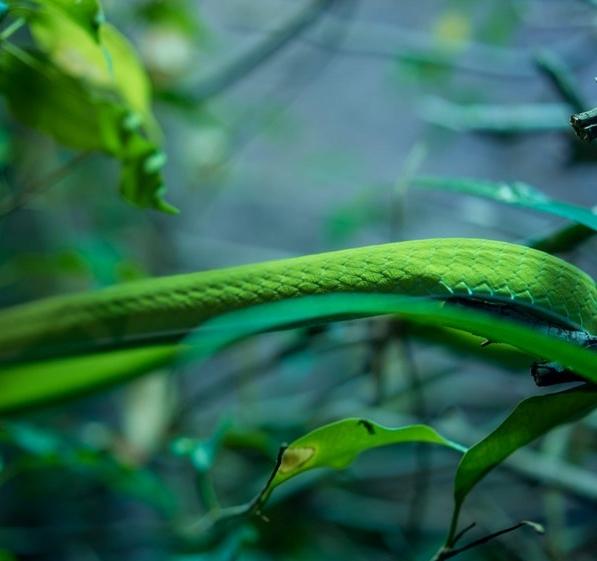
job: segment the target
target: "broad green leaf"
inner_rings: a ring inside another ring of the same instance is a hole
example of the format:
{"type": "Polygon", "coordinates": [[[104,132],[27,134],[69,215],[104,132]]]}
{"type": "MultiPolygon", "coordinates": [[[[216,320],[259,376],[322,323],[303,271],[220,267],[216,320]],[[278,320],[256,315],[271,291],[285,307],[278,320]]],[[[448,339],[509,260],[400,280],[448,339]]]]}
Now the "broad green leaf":
{"type": "Polygon", "coordinates": [[[187,340],[189,351],[183,354],[183,358],[203,358],[224,347],[254,334],[311,324],[379,315],[395,314],[415,323],[453,328],[469,332],[497,343],[506,343],[524,351],[532,356],[558,362],[565,367],[578,373],[593,381],[597,381],[597,354],[518,323],[502,319],[489,314],[448,305],[441,301],[391,294],[369,293],[335,293],[286,300],[254,306],[221,315],[203,324],[187,340]]]}
{"type": "Polygon", "coordinates": [[[11,48],[7,45],[0,56],[0,90],[6,97],[13,114],[24,123],[50,134],[59,142],[73,148],[85,150],[102,150],[114,154],[123,150],[120,136],[121,122],[126,114],[123,108],[85,89],[79,81],[70,77],[41,56],[11,48]]]}
{"type": "Polygon", "coordinates": [[[85,84],[80,80],[65,73],[42,55],[27,52],[6,44],[0,56],[0,91],[5,95],[12,113],[22,122],[47,133],[66,146],[83,150],[100,150],[113,156],[121,162],[121,192],[126,199],[137,206],[171,212],[176,210],[163,200],[164,186],[161,171],[165,158],[157,145],[146,137],[140,121],[127,105],[117,100],[111,92],[85,84]]]}
{"type": "Polygon", "coordinates": [[[457,470],[454,486],[454,497],[455,503],[451,527],[446,545],[451,546],[457,529],[459,512],[466,497],[475,486],[489,472],[516,451],[559,425],[572,422],[586,415],[597,407],[597,388],[589,386],[546,395],[530,397],[519,403],[505,421],[494,431],[467,451],[462,458],[457,470]]]}
{"type": "Polygon", "coordinates": [[[96,388],[121,382],[176,362],[182,363],[206,359],[226,346],[255,334],[305,325],[378,315],[395,314],[420,325],[442,326],[470,332],[493,341],[509,344],[533,356],[555,361],[593,381],[597,381],[597,354],[540,332],[534,329],[479,312],[445,305],[441,302],[389,294],[348,293],[313,296],[266,304],[224,314],[203,324],[181,345],[160,345],[18,364],[0,365],[0,413],[21,409],[90,391],[96,388]]]}
{"type": "Polygon", "coordinates": [[[376,448],[393,444],[417,442],[442,445],[461,452],[466,451],[464,447],[443,437],[432,428],[426,425],[412,425],[395,428],[386,427],[367,419],[357,418],[347,418],[320,427],[294,441],[284,450],[280,464],[269,486],[270,490],[301,473],[312,469],[325,467],[337,469],[345,469],[363,452],[376,448]]]}
{"type": "Polygon", "coordinates": [[[562,217],[597,230],[597,211],[575,205],[554,200],[537,189],[522,182],[494,182],[465,178],[423,177],[416,177],[409,183],[415,187],[460,193],[490,199],[502,203],[526,208],[562,217]]]}
{"type": "Polygon", "coordinates": [[[87,393],[116,383],[120,383],[170,364],[181,349],[175,345],[157,345],[135,349],[120,350],[104,353],[94,353],[66,358],[20,364],[0,366],[0,413],[4,413],[31,408],[58,400],[87,393]]]}
{"type": "Polygon", "coordinates": [[[421,104],[419,114],[426,122],[456,131],[474,131],[498,134],[516,134],[553,131],[568,131],[570,127],[569,123],[570,111],[568,105],[551,103],[520,105],[489,105],[479,104],[461,105],[437,98],[428,98],[421,104]]]}
{"type": "Polygon", "coordinates": [[[78,25],[93,38],[96,42],[100,42],[100,34],[101,26],[104,21],[104,17],[102,7],[99,0],[37,0],[41,5],[54,6],[60,9],[69,18],[78,25]]]}
{"type": "Polygon", "coordinates": [[[99,32],[104,19],[102,7],[99,0],[30,0],[30,2],[25,2],[22,0],[8,0],[7,4],[9,8],[15,9],[16,13],[21,14],[28,19],[46,11],[55,11],[59,13],[61,17],[74,23],[93,40],[96,42],[100,42],[99,32]]]}
{"type": "Polygon", "coordinates": [[[157,135],[157,126],[150,107],[151,99],[151,92],[149,80],[141,63],[134,49],[127,39],[115,28],[109,24],[102,25],[99,31],[99,42],[92,40],[79,25],[68,19],[64,18],[59,10],[47,8],[36,13],[30,20],[30,28],[37,45],[55,65],[68,75],[78,78],[84,82],[111,92],[117,95],[130,111],[139,113],[143,125],[157,135]]]}

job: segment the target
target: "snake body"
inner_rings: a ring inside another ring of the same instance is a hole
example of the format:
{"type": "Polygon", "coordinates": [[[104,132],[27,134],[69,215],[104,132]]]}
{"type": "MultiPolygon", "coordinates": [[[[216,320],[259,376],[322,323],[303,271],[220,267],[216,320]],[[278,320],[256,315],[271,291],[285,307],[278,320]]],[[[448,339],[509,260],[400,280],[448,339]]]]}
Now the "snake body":
{"type": "Polygon", "coordinates": [[[208,319],[223,313],[252,305],[308,295],[338,292],[384,292],[472,302],[482,306],[502,306],[523,311],[536,322],[574,333],[597,334],[597,289],[593,279],[573,265],[545,253],[515,244],[479,239],[450,238],[401,242],[332,252],[216,270],[136,281],[92,292],[53,297],[0,311],[0,361],[13,362],[28,357],[56,356],[95,349],[112,348],[161,340],[175,340],[208,319]]]}

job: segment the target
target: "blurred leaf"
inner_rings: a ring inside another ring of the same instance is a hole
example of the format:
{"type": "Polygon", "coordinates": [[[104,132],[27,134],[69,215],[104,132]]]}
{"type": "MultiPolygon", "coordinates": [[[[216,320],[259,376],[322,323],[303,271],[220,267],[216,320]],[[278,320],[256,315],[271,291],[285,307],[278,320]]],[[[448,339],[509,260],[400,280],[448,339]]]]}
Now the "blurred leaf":
{"type": "Polygon", "coordinates": [[[184,344],[158,345],[18,364],[0,365],[2,388],[0,395],[0,413],[18,410],[91,391],[99,387],[122,382],[177,361],[181,363],[205,359],[228,345],[255,334],[305,325],[386,314],[396,314],[410,321],[424,325],[441,326],[467,331],[496,342],[506,343],[522,350],[532,356],[554,361],[592,381],[597,381],[597,354],[540,332],[532,328],[483,313],[448,305],[438,301],[390,294],[362,293],[347,293],[312,296],[264,304],[224,314],[206,322],[193,333],[184,344]]]}
{"type": "Polygon", "coordinates": [[[43,457],[47,457],[55,455],[59,451],[61,443],[59,439],[48,431],[42,431],[27,423],[5,423],[0,426],[0,441],[7,441],[17,446],[25,452],[32,455],[43,457]]]}
{"type": "Polygon", "coordinates": [[[590,209],[554,200],[535,188],[522,182],[504,183],[462,178],[424,177],[416,177],[409,183],[415,187],[459,193],[490,199],[498,202],[530,209],[562,217],[597,230],[597,213],[590,209]]]}
{"type": "Polygon", "coordinates": [[[475,25],[475,34],[480,42],[500,45],[505,44],[508,39],[510,39],[521,19],[521,11],[516,7],[512,1],[507,0],[503,2],[494,3],[487,5],[488,10],[480,25],[475,25]]]}
{"type": "Polygon", "coordinates": [[[371,293],[330,293],[273,302],[250,307],[223,314],[206,322],[187,338],[188,351],[181,355],[182,359],[204,358],[233,343],[254,334],[312,324],[380,315],[395,314],[407,320],[426,325],[448,327],[472,333],[498,343],[505,343],[518,348],[533,356],[555,361],[593,381],[597,381],[597,354],[554,337],[546,335],[535,329],[482,312],[465,309],[435,300],[393,294],[371,293]]]}
{"type": "Polygon", "coordinates": [[[85,83],[100,87],[117,95],[129,109],[140,114],[142,118],[142,124],[156,136],[158,132],[156,123],[150,109],[151,97],[150,83],[143,67],[129,41],[115,28],[109,24],[102,25],[99,32],[100,43],[95,42],[77,25],[70,20],[62,17],[60,11],[47,9],[39,12],[30,20],[30,28],[37,45],[55,65],[68,75],[79,78],[85,83]]]}
{"type": "Polygon", "coordinates": [[[7,471],[14,476],[32,470],[44,470],[54,468],[67,470],[72,474],[80,475],[95,481],[100,481],[110,488],[127,494],[149,503],[167,512],[173,509],[173,497],[161,481],[150,471],[134,466],[127,465],[106,451],[71,441],[52,431],[24,422],[4,422],[0,427],[0,442],[17,448],[20,452],[7,466],[7,471]]]}
{"type": "Polygon", "coordinates": [[[18,13],[22,12],[27,17],[35,17],[38,15],[53,12],[60,14],[61,18],[70,21],[77,26],[93,40],[98,43],[101,41],[99,36],[101,25],[104,21],[104,17],[102,7],[99,0],[31,0],[30,6],[21,0],[8,0],[8,6],[15,9],[18,13]]]}
{"type": "Polygon", "coordinates": [[[85,89],[81,83],[63,73],[49,61],[40,56],[25,52],[8,50],[8,45],[0,57],[0,89],[7,98],[11,111],[23,122],[50,134],[60,142],[71,147],[84,150],[104,150],[114,154],[121,150],[121,141],[119,132],[114,121],[124,118],[124,110],[107,99],[85,89]]]}
{"type": "Polygon", "coordinates": [[[7,375],[2,378],[2,391],[0,395],[0,413],[24,409],[59,399],[82,394],[113,384],[122,382],[170,364],[182,348],[176,345],[155,345],[155,346],[113,351],[108,353],[91,353],[81,356],[38,362],[28,363],[18,366],[8,366],[0,367],[0,372],[7,375]]]}
{"type": "Polygon", "coordinates": [[[271,482],[268,490],[272,490],[279,485],[301,473],[312,469],[326,467],[337,469],[345,469],[362,453],[374,448],[394,444],[415,442],[437,444],[462,452],[467,450],[460,445],[444,438],[428,425],[412,425],[395,428],[386,427],[367,419],[357,418],[348,418],[322,426],[295,440],[284,450],[280,464],[271,482]]]}
{"type": "Polygon", "coordinates": [[[428,97],[420,104],[419,113],[422,119],[432,124],[457,131],[475,131],[499,134],[517,134],[552,131],[569,131],[570,110],[567,104],[548,103],[520,105],[500,105],[478,104],[461,105],[434,97],[428,97]]]}
{"type": "Polygon", "coordinates": [[[155,144],[145,136],[139,121],[127,106],[115,99],[111,92],[87,86],[79,80],[66,74],[42,55],[29,53],[6,44],[0,56],[0,90],[7,98],[11,111],[22,122],[45,132],[67,146],[83,150],[101,150],[116,157],[122,164],[120,189],[124,198],[138,206],[154,208],[167,212],[176,212],[163,198],[164,190],[161,169],[164,162],[164,155],[155,144]]]}
{"type": "Polygon", "coordinates": [[[597,407],[597,388],[589,386],[551,394],[531,397],[520,402],[504,422],[494,431],[467,451],[462,458],[457,470],[454,486],[454,497],[455,503],[450,532],[447,542],[449,546],[453,545],[453,539],[457,529],[459,512],[466,497],[474,487],[490,471],[514,452],[561,424],[572,422],[585,416],[597,407]]]}
{"type": "Polygon", "coordinates": [[[206,439],[199,439],[184,437],[177,438],[172,444],[171,448],[173,453],[180,457],[188,457],[194,468],[199,472],[205,473],[211,470],[224,439],[231,427],[230,420],[223,420],[218,426],[212,435],[206,439]]]}
{"type": "Polygon", "coordinates": [[[100,42],[100,35],[101,25],[104,21],[104,17],[102,7],[99,0],[37,0],[41,5],[56,6],[74,22],[76,23],[92,37],[96,42],[100,42]]]}
{"type": "Polygon", "coordinates": [[[565,252],[570,251],[595,235],[595,231],[591,228],[580,224],[572,224],[563,227],[548,235],[532,237],[527,243],[528,246],[545,252],[552,253],[565,252]]]}

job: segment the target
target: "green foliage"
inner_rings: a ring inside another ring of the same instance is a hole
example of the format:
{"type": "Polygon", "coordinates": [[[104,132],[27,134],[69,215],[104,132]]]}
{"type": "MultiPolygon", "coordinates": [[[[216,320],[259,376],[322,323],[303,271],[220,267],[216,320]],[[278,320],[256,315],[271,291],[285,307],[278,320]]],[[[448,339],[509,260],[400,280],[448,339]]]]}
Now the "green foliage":
{"type": "Polygon", "coordinates": [[[534,187],[522,182],[507,183],[503,182],[492,182],[473,179],[433,177],[419,177],[409,181],[412,186],[420,188],[453,192],[489,199],[497,202],[525,208],[558,216],[586,226],[597,231],[597,213],[589,209],[563,202],[554,200],[534,187]]]}
{"type": "Polygon", "coordinates": [[[10,366],[4,366],[1,370],[8,375],[3,380],[0,401],[0,412],[4,412],[26,409],[61,398],[83,394],[98,388],[125,381],[170,363],[181,349],[174,345],[155,345],[155,346],[121,350],[108,353],[93,353],[61,359],[10,366]]]}
{"type": "Polygon", "coordinates": [[[53,17],[69,20],[87,34],[93,40],[98,43],[100,42],[100,29],[104,19],[103,11],[99,0],[32,0],[28,3],[20,0],[8,0],[7,4],[8,8],[23,16],[35,18],[41,15],[43,17],[53,15],[53,17]]]}
{"type": "MultiPolygon", "coordinates": [[[[569,435],[551,430],[566,423],[575,423],[597,407],[597,354],[529,327],[458,306],[389,294],[340,294],[296,299],[226,313],[200,326],[180,343],[157,343],[0,366],[0,560],[114,556],[133,560],[148,554],[173,561],[372,560],[428,561],[450,522],[442,493],[452,475],[454,507],[445,547],[434,561],[463,549],[458,534],[461,514],[490,532],[513,522],[510,516],[536,516],[547,527],[544,547],[524,539],[474,559],[581,559],[591,545],[595,476],[580,464],[592,465],[592,417],[581,423],[569,435]],[[524,375],[533,359],[549,359],[582,375],[590,384],[524,399],[532,383],[524,375]],[[498,493],[483,479],[519,450],[498,493]],[[78,402],[67,401],[159,371],[113,392],[78,402]],[[433,451],[425,444],[436,444],[461,453],[461,461],[455,471],[455,456],[433,451]],[[533,481],[523,505],[521,487],[509,484],[518,476],[533,481]],[[358,457],[359,469],[340,476],[319,468],[345,469],[358,457]],[[550,435],[533,450],[520,450],[538,438],[550,435]],[[301,436],[281,449],[274,465],[276,449],[290,437],[301,436]],[[566,488],[585,500],[566,501],[566,488]],[[387,317],[349,323],[334,322],[375,316],[387,317]],[[404,442],[424,445],[377,450],[404,442]],[[158,377],[160,391],[147,389],[158,377]],[[473,445],[468,449],[442,435],[473,445]]],[[[482,217],[470,216],[474,229],[417,200],[417,206],[401,205],[405,186],[488,199],[571,221],[555,233],[533,232],[526,223],[508,234],[548,252],[570,251],[597,231],[597,214],[587,207],[564,203],[523,182],[416,175],[466,166],[479,170],[477,151],[484,162],[517,166],[514,141],[526,134],[524,151],[546,151],[542,133],[578,151],[582,144],[570,145],[569,112],[581,110],[581,66],[568,67],[569,52],[536,55],[536,37],[557,37],[562,6],[532,8],[512,0],[482,3],[452,0],[417,13],[408,29],[373,20],[362,21],[350,14],[350,2],[326,19],[320,33],[298,36],[335,1],[310,1],[281,27],[249,1],[236,13],[216,2],[203,22],[195,0],[140,0],[105,4],[118,27],[106,22],[100,0],[0,0],[0,213],[46,169],[65,159],[64,148],[107,155],[68,172],[63,190],[49,192],[36,210],[1,219],[0,307],[30,298],[116,283],[149,272],[170,272],[209,264],[221,247],[239,251],[222,257],[225,262],[258,260],[285,246],[282,230],[288,200],[300,226],[308,222],[305,247],[322,232],[326,241],[347,246],[371,240],[413,238],[464,229],[465,234],[495,238],[495,232],[479,231],[482,217]],[[124,200],[137,207],[176,213],[166,200],[163,176],[168,152],[176,181],[192,187],[207,179],[211,191],[188,190],[186,204],[216,209],[206,218],[209,231],[203,240],[204,215],[195,222],[164,222],[135,212],[100,190],[116,184],[106,163],[116,162],[124,200]],[[316,101],[331,99],[317,88],[330,82],[314,79],[332,58],[342,62],[342,71],[330,73],[359,101],[375,99],[365,110],[334,124],[337,103],[323,114],[316,101]],[[399,186],[392,190],[387,178],[413,141],[429,147],[429,161],[407,165],[399,186]],[[391,97],[399,93],[399,103],[376,86],[375,98],[360,95],[375,70],[387,74],[392,63],[402,79],[391,84],[391,97]],[[250,75],[288,45],[298,43],[289,68],[282,57],[273,74],[250,75]],[[152,108],[153,91],[163,105],[165,139],[152,108]],[[192,259],[178,261],[180,236],[189,237],[192,259]],[[274,228],[255,209],[262,205],[275,211],[274,228]],[[145,61],[119,29],[131,30],[145,61]],[[521,36],[534,50],[508,46],[521,36]],[[414,117],[453,132],[417,126],[414,117]],[[215,14],[223,42],[207,24],[215,14]],[[310,86],[306,104],[301,80],[310,86]],[[332,134],[348,132],[336,145],[332,134]],[[269,243],[273,229],[280,246],[269,243]],[[249,88],[231,87],[246,79],[249,88]]],[[[574,255],[586,267],[594,253],[588,243],[574,255]]],[[[584,144],[585,165],[595,164],[595,147],[584,144]]]]}
{"type": "Polygon", "coordinates": [[[91,445],[74,442],[57,433],[45,430],[27,422],[3,422],[0,428],[0,442],[17,450],[18,454],[4,472],[0,471],[0,485],[13,478],[30,471],[40,471],[52,469],[61,469],[73,476],[78,476],[101,482],[115,492],[127,494],[165,512],[172,512],[174,506],[171,495],[160,480],[151,472],[133,465],[128,465],[106,451],[91,445]]]}
{"type": "Polygon", "coordinates": [[[407,297],[399,295],[371,293],[347,293],[343,294],[329,294],[299,298],[265,304],[223,314],[205,323],[188,339],[189,353],[181,356],[203,358],[230,344],[254,334],[313,323],[389,314],[395,314],[409,321],[426,325],[447,327],[467,331],[494,341],[508,344],[527,352],[531,356],[556,361],[593,381],[597,381],[597,357],[590,351],[517,323],[497,318],[488,314],[447,305],[441,302],[420,298],[407,297]]]}
{"type": "Polygon", "coordinates": [[[363,452],[383,446],[404,443],[425,443],[442,445],[461,452],[466,451],[464,447],[445,438],[432,428],[425,425],[414,425],[395,428],[386,427],[368,419],[356,418],[347,418],[320,427],[294,441],[284,450],[280,464],[270,484],[268,491],[273,489],[292,478],[308,470],[325,467],[337,469],[345,469],[363,452]]]}
{"type": "Polygon", "coordinates": [[[166,160],[159,146],[159,130],[150,108],[151,94],[148,78],[130,43],[110,24],[102,23],[100,6],[92,0],[81,3],[62,0],[43,4],[24,12],[37,48],[27,51],[11,43],[4,43],[0,58],[0,91],[4,94],[15,117],[24,123],[45,132],[64,145],[79,150],[106,152],[121,163],[120,191],[125,199],[138,206],[173,213],[177,210],[164,200],[165,188],[161,172],[166,160]]]}
{"type": "Polygon", "coordinates": [[[4,390],[0,395],[0,412],[14,411],[121,382],[175,362],[185,363],[205,359],[233,343],[259,333],[343,319],[392,314],[421,325],[442,326],[467,331],[497,342],[506,343],[526,352],[530,356],[555,361],[593,381],[597,381],[597,358],[595,353],[551,336],[546,335],[523,325],[499,319],[488,314],[445,305],[441,302],[388,294],[346,293],[306,297],[265,304],[227,313],[206,322],[182,345],[158,345],[18,364],[7,364],[0,367],[4,390]]]}
{"type": "Polygon", "coordinates": [[[458,517],[465,498],[477,484],[493,469],[513,453],[559,425],[572,422],[585,416],[597,407],[597,391],[594,385],[556,393],[528,398],[519,403],[505,421],[495,430],[468,450],[463,456],[456,473],[454,487],[454,496],[455,504],[450,533],[447,540],[447,545],[452,546],[458,522],[458,517]]]}

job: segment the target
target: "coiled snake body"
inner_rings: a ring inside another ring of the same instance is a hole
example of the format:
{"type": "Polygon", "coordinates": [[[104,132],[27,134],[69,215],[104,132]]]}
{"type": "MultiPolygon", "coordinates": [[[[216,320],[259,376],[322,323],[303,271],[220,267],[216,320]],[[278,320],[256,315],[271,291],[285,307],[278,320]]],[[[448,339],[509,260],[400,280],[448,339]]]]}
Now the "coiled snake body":
{"type": "Polygon", "coordinates": [[[257,304],[308,295],[338,292],[386,292],[467,302],[490,310],[517,314],[546,329],[581,342],[593,339],[597,331],[597,290],[593,279],[572,265],[548,254],[519,245],[487,240],[454,238],[420,240],[372,246],[211,271],[144,280],[87,293],[54,297],[0,311],[0,362],[14,362],[25,358],[38,358],[177,339],[206,320],[225,312],[257,304]]]}

